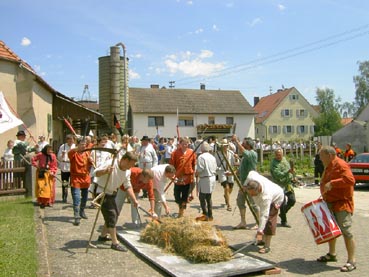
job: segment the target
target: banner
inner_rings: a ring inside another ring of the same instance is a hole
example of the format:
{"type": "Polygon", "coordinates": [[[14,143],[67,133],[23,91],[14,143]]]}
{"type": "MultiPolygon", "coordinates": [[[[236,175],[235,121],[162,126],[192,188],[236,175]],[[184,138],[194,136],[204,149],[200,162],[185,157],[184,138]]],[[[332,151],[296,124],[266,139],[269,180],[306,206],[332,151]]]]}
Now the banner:
{"type": "Polygon", "coordinates": [[[114,115],[114,125],[119,132],[122,137],[124,134],[119,121],[118,120],[115,114],[114,115]]]}
{"type": "Polygon", "coordinates": [[[0,133],[3,133],[7,131],[20,125],[24,124],[23,121],[18,118],[11,112],[2,92],[0,90],[0,133]]]}

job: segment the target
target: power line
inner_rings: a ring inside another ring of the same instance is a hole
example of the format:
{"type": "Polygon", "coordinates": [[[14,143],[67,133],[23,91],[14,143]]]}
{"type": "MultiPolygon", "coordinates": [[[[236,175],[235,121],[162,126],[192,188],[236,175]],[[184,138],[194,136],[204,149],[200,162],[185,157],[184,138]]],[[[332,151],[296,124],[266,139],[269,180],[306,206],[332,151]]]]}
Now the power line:
{"type": "Polygon", "coordinates": [[[361,26],[329,37],[309,43],[274,54],[266,57],[260,58],[241,64],[229,67],[225,69],[219,70],[214,72],[213,75],[205,77],[188,77],[180,79],[175,82],[185,84],[195,83],[196,82],[213,79],[255,68],[262,65],[273,63],[297,56],[311,52],[316,51],[320,49],[325,48],[347,41],[369,34],[369,29],[368,31],[369,24],[361,26]],[[358,33],[350,36],[346,36],[354,33],[358,33]],[[188,83],[184,81],[189,80],[188,83]],[[329,42],[334,39],[336,40],[329,42]],[[311,47],[315,45],[318,46],[311,47]]]}

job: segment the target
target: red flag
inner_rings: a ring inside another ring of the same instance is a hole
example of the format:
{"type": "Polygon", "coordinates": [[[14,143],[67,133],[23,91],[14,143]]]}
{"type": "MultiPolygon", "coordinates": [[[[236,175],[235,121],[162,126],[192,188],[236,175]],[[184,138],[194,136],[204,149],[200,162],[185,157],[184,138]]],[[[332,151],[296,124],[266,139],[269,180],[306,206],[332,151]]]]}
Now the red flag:
{"type": "Polygon", "coordinates": [[[70,123],[66,118],[63,118],[64,121],[66,125],[75,136],[77,136],[77,135],[74,129],[70,123]]]}
{"type": "Polygon", "coordinates": [[[119,132],[122,137],[123,135],[124,134],[119,121],[118,120],[115,114],[114,115],[114,125],[119,132]]]}

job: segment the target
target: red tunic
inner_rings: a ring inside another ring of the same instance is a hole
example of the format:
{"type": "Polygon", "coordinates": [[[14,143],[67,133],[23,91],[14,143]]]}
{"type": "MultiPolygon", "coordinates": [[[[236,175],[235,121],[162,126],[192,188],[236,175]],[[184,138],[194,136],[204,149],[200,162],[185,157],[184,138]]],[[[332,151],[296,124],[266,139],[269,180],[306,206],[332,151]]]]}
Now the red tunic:
{"type": "Polygon", "coordinates": [[[176,185],[184,185],[193,183],[194,179],[194,174],[196,163],[196,156],[193,151],[192,149],[187,149],[185,153],[183,153],[181,148],[179,148],[174,151],[171,156],[170,163],[172,165],[176,168],[176,176],[178,179],[178,183],[177,181],[176,185]]]}
{"type": "Polygon", "coordinates": [[[332,203],[332,209],[336,212],[344,210],[352,214],[354,210],[354,199],[353,201],[355,180],[353,175],[349,166],[345,161],[341,159],[336,156],[325,169],[321,182],[320,189],[322,195],[324,200],[328,203],[332,203]],[[324,185],[330,181],[333,188],[323,195],[324,185]]]}
{"type": "Polygon", "coordinates": [[[70,182],[72,187],[76,188],[80,188],[84,189],[89,187],[91,182],[90,173],[90,168],[92,165],[89,159],[89,155],[88,151],[84,152],[78,152],[76,147],[72,149],[68,152],[68,156],[70,160],[70,168],[71,180],[70,182]]]}
{"type": "MultiPolygon", "coordinates": [[[[151,180],[147,183],[143,183],[140,179],[140,173],[141,175],[143,169],[142,169],[138,167],[133,167],[129,170],[131,171],[130,179],[134,193],[138,193],[143,189],[147,190],[149,200],[155,200],[153,186],[153,181],[151,180]]],[[[126,191],[126,190],[122,184],[120,187],[121,190],[126,191]]]]}

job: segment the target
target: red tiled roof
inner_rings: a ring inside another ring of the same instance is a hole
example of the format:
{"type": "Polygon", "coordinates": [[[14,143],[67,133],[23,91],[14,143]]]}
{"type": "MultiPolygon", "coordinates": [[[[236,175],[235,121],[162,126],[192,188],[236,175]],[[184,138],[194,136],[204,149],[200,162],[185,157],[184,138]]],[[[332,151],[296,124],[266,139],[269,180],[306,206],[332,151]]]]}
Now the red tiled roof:
{"type": "Polygon", "coordinates": [[[352,122],[353,120],[353,118],[342,118],[341,121],[342,125],[344,126],[352,122]]]}
{"type": "Polygon", "coordinates": [[[33,73],[36,74],[32,67],[27,63],[24,61],[9,48],[4,42],[0,40],[0,59],[4,59],[7,60],[21,63],[22,65],[33,73]]]}
{"type": "Polygon", "coordinates": [[[258,113],[255,117],[255,123],[260,123],[262,122],[269,117],[269,116],[281,102],[294,88],[294,87],[291,88],[282,90],[270,95],[261,98],[257,104],[255,105],[254,110],[258,113]]]}

